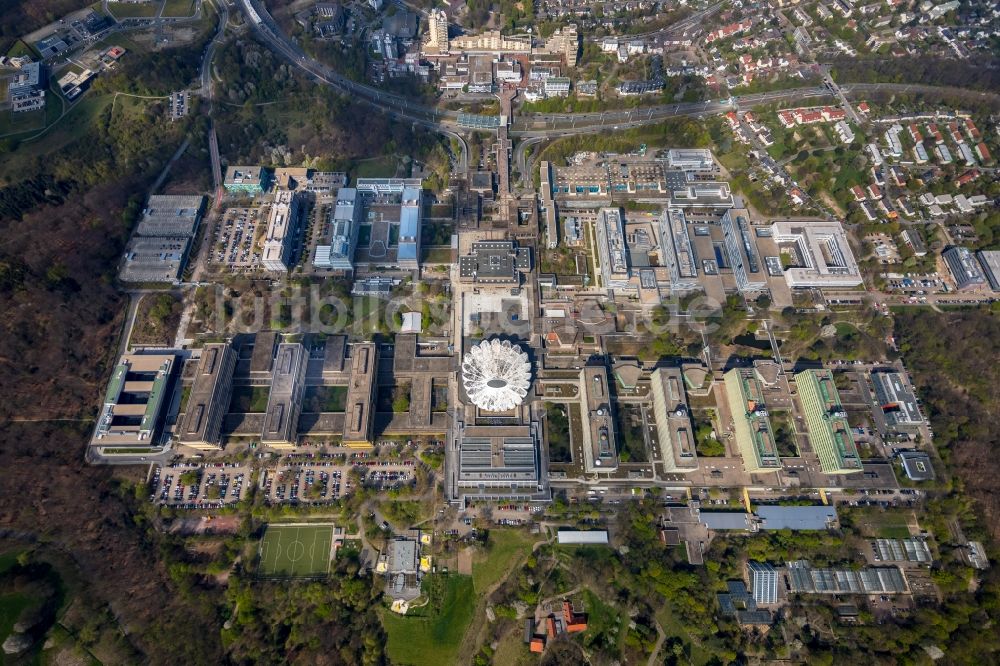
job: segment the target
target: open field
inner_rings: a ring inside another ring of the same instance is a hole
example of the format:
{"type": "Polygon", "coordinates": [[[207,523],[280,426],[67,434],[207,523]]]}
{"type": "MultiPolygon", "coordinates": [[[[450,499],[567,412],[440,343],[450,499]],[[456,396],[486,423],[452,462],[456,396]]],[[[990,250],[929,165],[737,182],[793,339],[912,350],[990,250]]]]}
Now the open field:
{"type": "Polygon", "coordinates": [[[473,615],[476,600],[471,577],[458,575],[432,575],[424,579],[424,592],[430,599],[426,607],[413,609],[417,615],[400,616],[386,610],[382,617],[383,625],[388,635],[387,652],[393,664],[413,666],[443,666],[453,663],[468,625],[473,615]]]}
{"type": "Polygon", "coordinates": [[[162,14],[165,17],[190,17],[194,15],[196,7],[196,0],[165,0],[165,5],[162,14]]]}
{"type": "Polygon", "coordinates": [[[268,525],[261,543],[259,553],[259,575],[270,577],[277,576],[310,576],[326,574],[329,570],[333,533],[333,527],[329,525],[268,525]]]}
{"type": "Polygon", "coordinates": [[[161,0],[150,0],[149,2],[135,3],[113,2],[108,2],[108,8],[113,15],[118,19],[139,17],[144,18],[152,17],[156,16],[162,3],[161,0]]]}
{"type": "Polygon", "coordinates": [[[518,559],[529,552],[532,543],[531,536],[525,532],[517,530],[491,530],[489,537],[490,545],[488,550],[477,552],[473,562],[473,581],[476,592],[482,594],[503,577],[513,566],[518,559]]]}
{"type": "MultiPolygon", "coordinates": [[[[17,150],[6,154],[0,164],[0,180],[11,177],[28,169],[35,159],[62,149],[84,134],[99,115],[112,101],[112,95],[94,95],[88,94],[75,104],[57,124],[51,127],[40,137],[28,143],[22,143],[17,150]],[[25,148],[30,145],[30,149],[25,148]]],[[[56,100],[49,100],[50,107],[56,100]]]]}

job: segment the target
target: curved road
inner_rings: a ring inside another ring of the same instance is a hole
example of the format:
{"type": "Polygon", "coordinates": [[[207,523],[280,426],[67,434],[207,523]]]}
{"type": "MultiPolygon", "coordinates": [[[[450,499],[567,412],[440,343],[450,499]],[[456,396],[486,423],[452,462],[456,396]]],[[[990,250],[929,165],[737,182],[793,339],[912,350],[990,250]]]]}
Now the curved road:
{"type": "MultiPolygon", "coordinates": [[[[718,115],[738,108],[818,97],[834,97],[834,93],[826,85],[754,94],[723,100],[662,105],[593,113],[567,114],[523,114],[515,119],[510,129],[510,136],[527,138],[547,137],[556,138],[570,135],[631,128],[659,122],[667,118],[684,116],[703,117],[718,115]]],[[[331,68],[311,58],[281,30],[257,0],[237,0],[240,10],[255,33],[273,50],[317,81],[335,88],[394,117],[436,130],[451,136],[469,129],[458,124],[459,112],[428,106],[412,99],[348,79],[331,68]],[[259,22],[249,18],[254,14],[260,17],[259,22]]],[[[845,93],[892,92],[956,93],[971,94],[966,90],[914,84],[845,84],[840,87],[845,93]]],[[[1000,94],[974,93],[980,97],[1000,101],[1000,94]]]]}

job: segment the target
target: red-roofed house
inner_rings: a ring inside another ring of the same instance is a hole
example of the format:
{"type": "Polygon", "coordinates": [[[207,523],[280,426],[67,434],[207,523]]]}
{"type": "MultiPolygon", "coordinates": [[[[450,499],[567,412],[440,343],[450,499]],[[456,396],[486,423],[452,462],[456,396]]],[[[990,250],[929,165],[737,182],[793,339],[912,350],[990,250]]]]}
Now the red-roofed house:
{"type": "Polygon", "coordinates": [[[990,162],[992,158],[989,150],[985,143],[981,142],[975,146],[975,151],[981,162],[990,162]]]}
{"type": "Polygon", "coordinates": [[[981,135],[978,129],[974,123],[971,119],[966,119],[965,124],[966,133],[971,141],[976,142],[981,141],[981,135]]]}
{"type": "Polygon", "coordinates": [[[824,120],[832,122],[842,120],[846,118],[846,112],[842,109],[838,107],[824,107],[821,113],[824,120]]]}
{"type": "Polygon", "coordinates": [[[957,180],[959,187],[969,183],[976,179],[980,176],[980,172],[974,169],[966,172],[960,176],[957,180]]]}
{"type": "Polygon", "coordinates": [[[866,195],[864,190],[860,185],[856,185],[851,188],[851,192],[854,197],[855,201],[862,201],[866,199],[866,195]]]}
{"type": "Polygon", "coordinates": [[[536,636],[531,639],[530,644],[530,652],[535,653],[543,653],[545,646],[545,641],[544,637],[536,636]]]}
{"type": "Polygon", "coordinates": [[[870,112],[870,108],[868,103],[863,101],[857,105],[857,110],[861,113],[866,115],[870,112]]]}
{"type": "Polygon", "coordinates": [[[571,633],[585,631],[587,627],[586,617],[582,614],[578,614],[574,612],[572,605],[569,600],[564,600],[563,605],[563,613],[564,621],[567,631],[571,633]]]}

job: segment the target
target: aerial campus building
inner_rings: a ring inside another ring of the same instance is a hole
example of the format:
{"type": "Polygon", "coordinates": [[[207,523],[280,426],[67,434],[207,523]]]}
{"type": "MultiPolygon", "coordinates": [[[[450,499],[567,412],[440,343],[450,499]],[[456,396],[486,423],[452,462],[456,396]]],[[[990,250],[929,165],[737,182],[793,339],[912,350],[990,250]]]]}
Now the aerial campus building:
{"type": "Polygon", "coordinates": [[[747,564],[747,569],[750,582],[750,593],[757,604],[776,604],[778,595],[778,578],[776,570],[769,563],[750,560],[747,564]]]}
{"type": "Polygon", "coordinates": [[[121,357],[112,374],[91,441],[92,446],[104,448],[123,447],[131,448],[156,446],[155,436],[162,418],[163,411],[167,406],[167,396],[176,359],[174,354],[150,354],[128,353],[121,357]]]}
{"type": "Polygon", "coordinates": [[[347,272],[354,269],[354,254],[357,247],[364,205],[358,200],[358,191],[354,188],[341,188],[337,194],[336,202],[330,213],[329,222],[329,243],[317,245],[313,262],[315,268],[335,270],[347,272]]]}
{"type": "Polygon", "coordinates": [[[952,274],[955,281],[957,290],[962,291],[980,289],[987,285],[987,280],[979,264],[972,253],[968,248],[960,246],[953,246],[943,252],[942,257],[952,274]]]}
{"type": "Polygon", "coordinates": [[[178,437],[180,443],[196,449],[222,449],[221,427],[230,402],[233,376],[236,363],[236,353],[228,343],[210,343],[202,350],[193,384],[186,406],[178,437]]]}
{"type": "Polygon", "coordinates": [[[862,471],[862,465],[855,443],[851,434],[846,414],[843,410],[832,372],[825,370],[806,370],[794,375],[809,432],[809,439],[815,452],[819,456],[822,472],[829,474],[842,474],[862,471]]]}
{"type": "Polygon", "coordinates": [[[670,278],[670,288],[678,290],[689,290],[698,287],[698,277],[697,260],[688,231],[686,218],[681,208],[665,208],[659,220],[658,227],[661,264],[668,267],[670,278]]]}
{"type": "Polygon", "coordinates": [[[200,195],[154,195],[149,197],[147,205],[127,249],[119,273],[120,279],[125,282],[176,282],[180,280],[190,247],[201,219],[204,197],[200,195]]]}
{"type": "Polygon", "coordinates": [[[225,191],[231,194],[240,194],[254,196],[261,194],[268,186],[268,173],[265,167],[257,166],[229,166],[226,171],[223,184],[225,191]]]}
{"type": "Polygon", "coordinates": [[[531,366],[526,353],[522,352],[520,346],[494,338],[483,342],[471,348],[462,360],[462,378],[465,391],[471,401],[482,410],[490,412],[502,412],[512,410],[523,402],[531,383],[531,366]]]}
{"type": "Polygon", "coordinates": [[[651,376],[652,384],[651,389],[657,436],[661,453],[663,467],[666,472],[689,472],[698,469],[697,458],[689,411],[685,395],[682,374],[679,368],[670,368],[662,367],[654,370],[651,376]]]}
{"type": "Polygon", "coordinates": [[[378,346],[373,343],[363,343],[354,346],[351,361],[351,378],[348,389],[343,437],[343,445],[354,448],[366,448],[372,445],[373,420],[377,383],[376,379],[378,360],[378,346]]]}
{"type": "Polygon", "coordinates": [[[837,221],[777,221],[772,224],[772,235],[783,256],[788,258],[789,264],[782,272],[790,288],[831,287],[853,287],[862,284],[862,278],[841,223],[837,221]]]}
{"type": "Polygon", "coordinates": [[[580,381],[580,394],[583,401],[584,420],[583,437],[584,467],[587,473],[602,471],[610,472],[616,470],[618,466],[617,446],[611,400],[609,391],[607,369],[602,365],[588,365],[581,370],[580,381]]]}
{"type": "Polygon", "coordinates": [[[539,434],[535,425],[497,426],[466,425],[460,423],[458,436],[459,448],[458,452],[457,489],[459,494],[467,499],[498,500],[518,499],[523,500],[549,499],[540,458],[539,434]]]}
{"type": "Polygon", "coordinates": [[[487,241],[473,242],[470,254],[459,258],[459,280],[463,282],[471,282],[490,285],[509,285],[516,286],[520,284],[520,273],[531,271],[531,257],[529,248],[519,248],[514,241],[487,241]]]}
{"type": "Polygon", "coordinates": [[[261,442],[268,445],[278,447],[294,446],[297,439],[297,429],[305,383],[307,360],[307,352],[301,343],[280,343],[278,347],[277,355],[273,365],[272,379],[261,442]]]}
{"type": "Polygon", "coordinates": [[[752,472],[771,471],[779,469],[781,465],[774,437],[763,400],[763,390],[755,370],[751,368],[734,368],[724,375],[726,396],[734,420],[736,441],[747,471],[752,472]]]}
{"type": "Polygon", "coordinates": [[[899,594],[908,592],[906,581],[901,570],[897,567],[869,567],[860,569],[842,568],[813,568],[808,561],[801,560],[787,563],[789,591],[793,593],[821,594],[899,594]]]}
{"type": "Polygon", "coordinates": [[[712,154],[709,149],[669,149],[667,157],[668,163],[671,168],[687,171],[711,171],[715,166],[712,154]]]}
{"type": "Polygon", "coordinates": [[[870,376],[875,390],[875,397],[882,409],[886,422],[893,426],[917,426],[925,422],[919,410],[913,390],[909,387],[903,374],[898,372],[872,372],[870,376]]]}
{"type": "Polygon", "coordinates": [[[721,219],[725,248],[728,255],[738,290],[742,293],[755,292],[765,289],[767,285],[766,281],[751,233],[749,223],[749,215],[747,209],[728,209],[721,219]]]}
{"type": "Polygon", "coordinates": [[[291,267],[291,261],[296,242],[300,212],[300,203],[294,191],[288,190],[278,190],[275,195],[269,211],[265,240],[262,256],[262,263],[265,270],[276,272],[287,272],[291,267]]]}
{"type": "Polygon", "coordinates": [[[607,289],[621,289],[626,287],[630,276],[627,258],[627,253],[625,241],[624,219],[620,208],[604,208],[599,211],[596,226],[596,234],[601,275],[602,286],[607,289]]]}

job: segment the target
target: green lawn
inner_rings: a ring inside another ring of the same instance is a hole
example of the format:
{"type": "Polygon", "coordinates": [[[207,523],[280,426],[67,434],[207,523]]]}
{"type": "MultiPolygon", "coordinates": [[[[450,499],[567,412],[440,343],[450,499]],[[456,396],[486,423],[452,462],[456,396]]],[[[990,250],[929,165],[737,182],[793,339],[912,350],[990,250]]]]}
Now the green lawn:
{"type": "Polygon", "coordinates": [[[304,395],[302,411],[306,413],[323,412],[345,412],[347,393],[347,386],[316,386],[307,388],[304,395]]]}
{"type": "Polygon", "coordinates": [[[233,388],[229,411],[236,413],[262,413],[266,412],[269,395],[269,387],[257,386],[241,386],[233,388]]]}
{"type": "Polygon", "coordinates": [[[162,3],[158,0],[151,0],[148,2],[135,3],[113,2],[108,2],[108,8],[113,15],[118,19],[138,17],[155,17],[162,3]]]}
{"type": "MultiPolygon", "coordinates": [[[[60,120],[56,126],[52,127],[39,139],[23,143],[14,151],[5,155],[3,160],[0,160],[0,177],[8,177],[23,172],[34,160],[63,149],[86,132],[88,128],[104,108],[111,104],[112,95],[97,96],[88,93],[60,120]]],[[[49,100],[47,106],[57,105],[54,100],[49,100]]]]}
{"type": "Polygon", "coordinates": [[[467,576],[438,574],[428,576],[424,579],[423,590],[430,600],[426,607],[414,609],[415,616],[401,616],[386,610],[382,616],[383,625],[388,635],[387,652],[392,663],[402,666],[445,666],[454,662],[459,647],[474,613],[476,598],[473,588],[473,579],[467,576]]]}
{"type": "Polygon", "coordinates": [[[356,166],[352,175],[353,178],[381,177],[394,177],[396,173],[398,160],[395,156],[382,156],[361,161],[356,166]]]}
{"type": "Polygon", "coordinates": [[[194,15],[195,11],[195,0],[165,0],[165,5],[161,16],[170,17],[190,17],[194,15]]]}
{"type": "Polygon", "coordinates": [[[269,525],[266,530],[259,549],[259,573],[264,576],[277,576],[288,577],[321,575],[329,572],[330,558],[333,534],[333,527],[328,525],[269,525]]]}
{"type": "Polygon", "coordinates": [[[488,550],[477,553],[473,563],[473,580],[476,593],[484,593],[494,584],[510,571],[514,562],[530,551],[532,540],[528,533],[518,530],[491,530],[489,534],[489,543],[488,550]]]}

